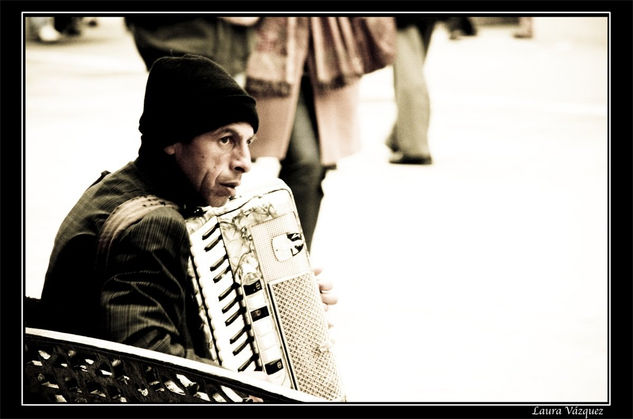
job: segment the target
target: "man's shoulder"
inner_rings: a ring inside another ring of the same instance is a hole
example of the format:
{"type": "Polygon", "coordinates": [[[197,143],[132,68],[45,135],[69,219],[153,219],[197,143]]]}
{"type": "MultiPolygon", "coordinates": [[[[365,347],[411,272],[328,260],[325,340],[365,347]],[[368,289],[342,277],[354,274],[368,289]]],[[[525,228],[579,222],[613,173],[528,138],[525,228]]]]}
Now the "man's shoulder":
{"type": "Polygon", "coordinates": [[[174,246],[187,248],[189,242],[186,222],[179,209],[175,204],[153,196],[139,196],[125,202],[116,208],[104,223],[99,236],[99,249],[108,249],[112,246],[116,247],[123,242],[127,242],[126,249],[132,242],[134,247],[139,247],[145,249],[170,248],[174,246]]]}
{"type": "Polygon", "coordinates": [[[151,194],[147,186],[134,163],[130,162],[115,172],[103,175],[89,187],[85,191],[67,216],[65,224],[90,230],[96,233],[101,230],[103,223],[122,207],[139,198],[151,194]]]}
{"type": "Polygon", "coordinates": [[[90,201],[92,204],[108,213],[114,210],[118,206],[127,201],[134,198],[148,193],[147,186],[140,175],[138,170],[133,161],[118,170],[105,176],[94,183],[87,189],[82,198],[85,201],[90,201]]]}
{"type": "Polygon", "coordinates": [[[114,209],[105,222],[102,231],[102,235],[111,232],[124,230],[136,225],[140,228],[154,230],[162,231],[166,230],[171,231],[177,230],[186,231],[186,223],[180,209],[177,204],[154,195],[153,194],[135,196],[123,202],[114,209]]]}
{"type": "Polygon", "coordinates": [[[168,205],[164,206],[159,206],[154,208],[147,212],[147,214],[142,218],[148,223],[158,225],[163,225],[168,228],[186,231],[186,221],[179,208],[168,205]]]}
{"type": "Polygon", "coordinates": [[[112,218],[121,212],[125,212],[129,218],[144,219],[155,221],[163,220],[176,222],[184,224],[185,220],[180,207],[175,203],[155,195],[140,195],[132,198],[124,202],[116,208],[112,215],[112,218]]]}

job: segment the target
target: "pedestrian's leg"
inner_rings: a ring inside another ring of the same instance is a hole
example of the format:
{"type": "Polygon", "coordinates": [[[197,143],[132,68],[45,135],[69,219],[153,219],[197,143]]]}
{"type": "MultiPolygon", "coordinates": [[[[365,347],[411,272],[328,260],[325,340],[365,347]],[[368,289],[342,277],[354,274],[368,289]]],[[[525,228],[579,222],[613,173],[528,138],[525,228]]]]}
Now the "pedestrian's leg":
{"type": "Polygon", "coordinates": [[[312,88],[304,77],[298,100],[293,128],[286,156],[281,162],[281,169],[279,177],[287,183],[293,193],[307,244],[310,248],[323,196],[322,183],[325,176],[325,170],[321,163],[320,158],[318,135],[316,131],[310,93],[312,88]]]}
{"type": "Polygon", "coordinates": [[[54,22],[53,17],[29,17],[28,20],[30,27],[30,29],[34,35],[35,39],[41,42],[46,43],[56,42],[60,40],[62,35],[54,27],[54,22]]]}
{"type": "Polygon", "coordinates": [[[400,151],[389,160],[393,163],[410,163],[427,164],[431,163],[431,158],[427,135],[430,121],[430,99],[424,75],[424,65],[425,47],[422,43],[421,36],[416,26],[411,26],[397,31],[397,55],[393,66],[395,94],[397,108],[396,131],[396,142],[400,151]]]}
{"type": "Polygon", "coordinates": [[[523,38],[528,39],[533,37],[532,17],[519,17],[519,28],[514,34],[514,38],[523,38]]]}

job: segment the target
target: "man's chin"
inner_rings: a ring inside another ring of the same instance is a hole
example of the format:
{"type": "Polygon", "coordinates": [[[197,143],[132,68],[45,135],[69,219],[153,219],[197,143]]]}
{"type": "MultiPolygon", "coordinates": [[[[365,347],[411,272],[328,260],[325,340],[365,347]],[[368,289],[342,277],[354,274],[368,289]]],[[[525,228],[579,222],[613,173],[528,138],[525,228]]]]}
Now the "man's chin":
{"type": "Polygon", "coordinates": [[[222,196],[222,197],[215,196],[208,200],[209,205],[212,207],[221,207],[225,205],[228,201],[230,197],[226,196],[222,196]]]}

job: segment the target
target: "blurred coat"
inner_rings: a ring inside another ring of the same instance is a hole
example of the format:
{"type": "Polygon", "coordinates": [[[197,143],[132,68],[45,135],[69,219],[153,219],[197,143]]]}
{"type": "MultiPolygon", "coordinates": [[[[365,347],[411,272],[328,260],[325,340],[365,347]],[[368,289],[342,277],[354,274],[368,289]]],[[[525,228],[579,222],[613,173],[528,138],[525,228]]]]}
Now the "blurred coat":
{"type": "Polygon", "coordinates": [[[333,165],[341,158],[351,155],[360,149],[358,110],[359,98],[359,81],[364,72],[361,55],[354,41],[350,18],[342,17],[265,17],[257,24],[255,47],[249,58],[246,73],[247,77],[246,90],[256,98],[260,124],[257,139],[251,146],[252,157],[272,156],[283,160],[287,151],[296,110],[301,78],[305,71],[310,79],[313,93],[321,161],[324,165],[333,165]]]}
{"type": "MultiPolygon", "coordinates": [[[[314,102],[319,142],[321,162],[325,166],[334,164],[340,159],[359,151],[361,145],[359,131],[358,109],[359,97],[359,86],[357,82],[335,90],[323,92],[314,91],[314,102]]],[[[287,97],[261,96],[251,93],[257,100],[257,110],[260,120],[260,126],[257,136],[257,140],[250,145],[252,158],[271,156],[282,160],[286,155],[294,120],[299,92],[298,82],[287,97]]],[[[297,80],[301,79],[299,74],[297,80]]]]}

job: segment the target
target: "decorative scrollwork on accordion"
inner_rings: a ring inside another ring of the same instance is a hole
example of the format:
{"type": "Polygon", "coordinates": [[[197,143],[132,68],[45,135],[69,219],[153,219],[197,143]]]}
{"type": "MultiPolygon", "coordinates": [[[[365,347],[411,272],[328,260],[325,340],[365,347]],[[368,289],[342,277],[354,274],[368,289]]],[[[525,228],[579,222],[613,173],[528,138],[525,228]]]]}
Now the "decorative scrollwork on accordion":
{"type": "Polygon", "coordinates": [[[308,254],[291,191],[281,180],[267,187],[231,201],[221,208],[205,207],[187,221],[192,246],[189,269],[211,358],[226,368],[236,371],[264,371],[271,382],[330,400],[341,400],[345,398],[330,343],[327,324],[317,284],[310,265],[308,254]]]}

